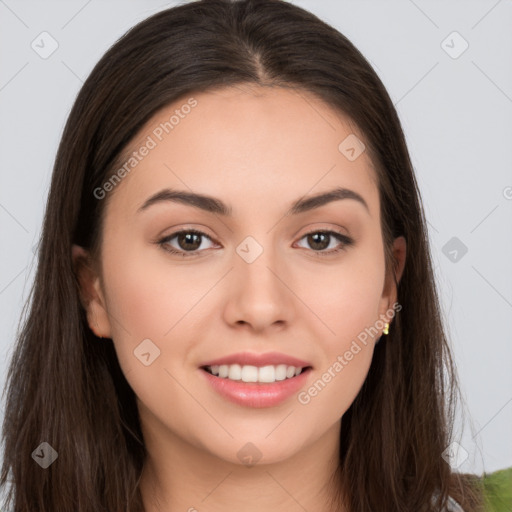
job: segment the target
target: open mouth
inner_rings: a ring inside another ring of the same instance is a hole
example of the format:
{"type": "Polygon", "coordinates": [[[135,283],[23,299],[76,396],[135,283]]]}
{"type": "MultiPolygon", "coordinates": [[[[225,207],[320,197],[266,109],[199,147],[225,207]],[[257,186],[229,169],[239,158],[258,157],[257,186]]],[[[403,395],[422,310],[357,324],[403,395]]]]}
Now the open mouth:
{"type": "Polygon", "coordinates": [[[312,366],[302,367],[297,367],[286,365],[271,365],[260,367],[249,365],[242,366],[237,364],[231,365],[223,365],[203,366],[201,369],[214,376],[219,378],[246,383],[269,384],[292,379],[312,369],[312,366]]]}

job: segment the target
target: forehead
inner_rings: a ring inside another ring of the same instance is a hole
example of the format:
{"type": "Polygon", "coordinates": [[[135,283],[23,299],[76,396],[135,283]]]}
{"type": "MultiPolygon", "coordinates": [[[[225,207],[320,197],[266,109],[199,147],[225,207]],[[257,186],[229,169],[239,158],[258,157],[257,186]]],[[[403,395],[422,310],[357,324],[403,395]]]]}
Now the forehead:
{"type": "Polygon", "coordinates": [[[353,189],[364,195],[372,210],[376,209],[377,192],[375,171],[368,154],[363,149],[364,137],[349,118],[304,90],[248,85],[240,85],[216,90],[190,94],[163,108],[149,120],[121,155],[113,172],[124,167],[123,178],[109,197],[114,203],[120,201],[136,210],[146,197],[165,187],[179,188],[224,198],[230,196],[229,201],[246,201],[251,197],[263,197],[279,202],[289,202],[298,197],[337,186],[353,189]]]}

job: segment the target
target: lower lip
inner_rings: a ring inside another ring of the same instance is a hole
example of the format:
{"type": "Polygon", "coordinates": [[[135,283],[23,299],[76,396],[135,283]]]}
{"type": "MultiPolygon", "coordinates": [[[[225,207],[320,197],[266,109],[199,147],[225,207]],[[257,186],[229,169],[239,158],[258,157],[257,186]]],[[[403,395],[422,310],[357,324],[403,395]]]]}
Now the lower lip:
{"type": "Polygon", "coordinates": [[[300,390],[305,383],[311,371],[311,367],[305,370],[295,377],[271,383],[246,383],[242,381],[236,381],[226,378],[221,378],[213,375],[201,368],[201,372],[216,391],[230,401],[239,405],[256,408],[261,408],[270,407],[278,405],[300,390]]]}

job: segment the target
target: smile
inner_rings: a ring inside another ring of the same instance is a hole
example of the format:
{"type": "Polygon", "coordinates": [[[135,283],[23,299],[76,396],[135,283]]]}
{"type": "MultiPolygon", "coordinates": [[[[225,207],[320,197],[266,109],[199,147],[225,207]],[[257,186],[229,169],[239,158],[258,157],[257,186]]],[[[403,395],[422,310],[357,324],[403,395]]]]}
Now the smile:
{"type": "Polygon", "coordinates": [[[201,373],[215,392],[225,399],[238,405],[255,408],[262,408],[276,406],[282,403],[295,394],[304,386],[312,370],[311,366],[303,368],[283,365],[258,367],[248,365],[244,366],[234,364],[199,368],[201,373]]]}

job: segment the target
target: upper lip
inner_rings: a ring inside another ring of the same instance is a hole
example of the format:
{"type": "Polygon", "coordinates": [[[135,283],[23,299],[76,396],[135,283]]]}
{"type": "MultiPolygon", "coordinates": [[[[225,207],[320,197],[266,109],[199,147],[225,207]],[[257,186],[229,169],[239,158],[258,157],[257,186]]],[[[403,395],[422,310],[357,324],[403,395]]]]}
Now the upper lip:
{"type": "Polygon", "coordinates": [[[249,365],[260,367],[269,365],[273,365],[286,364],[284,365],[303,368],[311,366],[310,363],[292,356],[276,352],[269,352],[261,354],[246,352],[241,353],[236,353],[217,359],[208,361],[202,364],[201,367],[219,365],[224,365],[239,364],[240,366],[249,365]]]}

